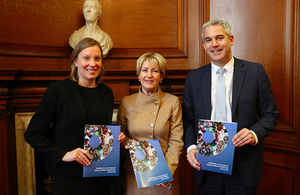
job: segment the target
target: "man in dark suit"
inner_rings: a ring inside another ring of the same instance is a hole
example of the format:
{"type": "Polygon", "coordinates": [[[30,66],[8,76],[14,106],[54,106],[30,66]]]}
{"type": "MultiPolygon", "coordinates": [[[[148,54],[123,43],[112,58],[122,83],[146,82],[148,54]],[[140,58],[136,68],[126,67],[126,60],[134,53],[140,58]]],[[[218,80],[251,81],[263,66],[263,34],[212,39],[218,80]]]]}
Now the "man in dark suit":
{"type": "Polygon", "coordinates": [[[185,84],[183,98],[184,106],[183,117],[185,132],[185,146],[187,150],[187,159],[191,165],[195,170],[195,177],[198,187],[200,195],[211,194],[256,194],[257,188],[257,184],[263,179],[263,156],[262,143],[265,137],[269,135],[276,127],[279,116],[271,88],[269,79],[262,65],[234,58],[232,54],[231,47],[234,42],[234,38],[231,32],[231,27],[227,22],[220,20],[212,20],[203,25],[202,32],[203,41],[202,43],[207,55],[209,56],[211,63],[201,67],[188,73],[185,84]],[[196,161],[196,150],[198,126],[199,119],[217,120],[238,123],[237,133],[232,140],[236,148],[232,175],[227,175],[201,170],[201,162],[196,161]],[[222,105],[225,107],[225,118],[220,119],[218,115],[219,100],[216,100],[218,78],[217,73],[219,68],[225,68],[223,75],[225,92],[222,105]]]}

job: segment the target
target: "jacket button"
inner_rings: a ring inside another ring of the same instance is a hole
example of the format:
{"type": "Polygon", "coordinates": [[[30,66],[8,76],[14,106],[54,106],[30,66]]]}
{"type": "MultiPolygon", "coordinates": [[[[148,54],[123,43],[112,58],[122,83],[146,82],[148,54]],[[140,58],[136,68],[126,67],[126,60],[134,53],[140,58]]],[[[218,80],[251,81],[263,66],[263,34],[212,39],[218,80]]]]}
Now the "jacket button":
{"type": "Polygon", "coordinates": [[[150,127],[154,127],[154,124],[152,123],[151,122],[150,127]]]}

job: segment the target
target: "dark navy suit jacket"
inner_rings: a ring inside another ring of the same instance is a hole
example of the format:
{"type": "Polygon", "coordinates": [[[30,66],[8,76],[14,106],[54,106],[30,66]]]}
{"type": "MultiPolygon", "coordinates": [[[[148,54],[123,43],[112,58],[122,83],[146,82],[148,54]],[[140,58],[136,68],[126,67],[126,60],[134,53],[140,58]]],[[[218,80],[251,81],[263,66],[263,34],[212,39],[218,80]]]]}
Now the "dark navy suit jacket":
{"type": "MultiPolygon", "coordinates": [[[[234,159],[238,169],[240,177],[245,186],[254,186],[263,179],[263,157],[262,142],[276,127],[279,116],[271,88],[269,79],[262,65],[234,58],[233,92],[232,93],[232,121],[238,123],[238,131],[244,128],[254,131],[258,138],[258,144],[254,146],[248,145],[236,148],[234,159]]],[[[183,112],[183,118],[185,133],[184,139],[186,150],[191,144],[196,144],[198,121],[200,119],[211,119],[211,63],[188,73],[185,83],[183,98],[184,107],[183,112]]],[[[195,170],[196,183],[200,186],[204,172],[195,170]]]]}
{"type": "MultiPolygon", "coordinates": [[[[66,78],[65,80],[55,82],[50,84],[43,97],[41,102],[37,108],[35,113],[31,120],[25,133],[25,139],[34,149],[42,154],[46,159],[46,169],[56,174],[67,176],[82,176],[82,166],[77,162],[62,162],[61,160],[66,153],[79,147],[83,149],[84,141],[84,126],[87,120],[87,112],[85,108],[83,100],[80,93],[78,83],[66,78]],[[52,127],[50,129],[50,123],[52,127]]],[[[113,92],[109,87],[103,84],[98,84],[98,89],[106,105],[108,118],[107,124],[111,124],[113,109],[113,92]]]]}

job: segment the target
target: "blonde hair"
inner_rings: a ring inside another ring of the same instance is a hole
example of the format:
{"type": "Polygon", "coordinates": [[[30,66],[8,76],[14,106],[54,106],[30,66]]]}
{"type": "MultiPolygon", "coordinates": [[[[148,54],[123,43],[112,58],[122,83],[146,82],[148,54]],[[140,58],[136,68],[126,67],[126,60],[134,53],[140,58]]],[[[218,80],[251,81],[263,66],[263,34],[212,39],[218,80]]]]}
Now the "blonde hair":
{"type": "MultiPolygon", "coordinates": [[[[73,80],[74,81],[78,82],[78,70],[74,62],[74,60],[76,60],[80,52],[89,47],[94,46],[98,46],[101,52],[101,61],[102,63],[103,56],[103,52],[99,42],[91,38],[84,38],[76,45],[70,57],[71,68],[71,72],[69,76],[69,78],[73,80]]],[[[96,79],[96,83],[98,84],[102,82],[102,76],[104,72],[104,69],[102,65],[101,67],[100,74],[98,75],[96,79]]]]}
{"type": "Polygon", "coordinates": [[[161,74],[162,72],[163,77],[165,76],[166,68],[167,63],[165,58],[159,54],[158,53],[154,53],[148,52],[138,58],[136,66],[136,74],[139,75],[141,71],[142,65],[145,61],[147,61],[151,64],[157,64],[159,67],[161,74]]]}

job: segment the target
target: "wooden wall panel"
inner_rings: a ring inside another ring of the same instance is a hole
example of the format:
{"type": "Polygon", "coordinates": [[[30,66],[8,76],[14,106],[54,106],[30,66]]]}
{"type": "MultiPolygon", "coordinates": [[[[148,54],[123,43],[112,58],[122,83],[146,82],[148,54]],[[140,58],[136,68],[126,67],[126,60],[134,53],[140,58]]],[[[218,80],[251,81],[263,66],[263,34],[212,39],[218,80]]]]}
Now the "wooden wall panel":
{"type": "Polygon", "coordinates": [[[264,168],[266,173],[265,176],[267,178],[274,178],[271,180],[264,180],[260,183],[258,191],[267,192],[270,194],[274,195],[293,194],[293,188],[290,187],[293,186],[292,177],[293,179],[294,172],[291,170],[285,167],[278,167],[270,165],[265,165],[264,168]],[[276,185],[281,183],[280,187],[276,185]]]}
{"type": "Polygon", "coordinates": [[[14,57],[8,56],[1,56],[0,54],[0,69],[3,70],[8,70],[29,71],[71,71],[69,59],[67,58],[50,58],[42,57],[22,56],[18,56],[14,57]]]}
{"type": "MultiPolygon", "coordinates": [[[[113,1],[105,0],[101,0],[102,8],[102,15],[98,22],[99,27],[109,34],[113,41],[114,45],[107,58],[112,59],[136,59],[145,52],[149,51],[161,53],[164,57],[176,59],[175,66],[171,67],[173,69],[187,69],[189,65],[188,55],[187,18],[187,0],[168,0],[163,3],[159,0],[150,1],[136,0],[127,1],[119,0],[113,1]]],[[[10,1],[0,1],[0,15],[2,19],[0,22],[0,55],[9,56],[13,61],[18,60],[20,56],[31,57],[53,58],[61,63],[61,58],[68,58],[72,49],[68,44],[68,40],[73,31],[82,27],[85,23],[82,13],[82,7],[83,1],[63,0],[61,1],[47,0],[42,1],[30,0],[23,1],[19,0],[12,0],[10,1]]],[[[119,60],[112,60],[106,68],[108,70],[135,70],[135,63],[125,64],[120,65],[119,60]]],[[[26,70],[35,65],[25,65],[12,68],[26,70]]],[[[8,63],[0,64],[0,69],[6,69],[9,67],[8,63]]],[[[191,46],[196,45],[199,43],[192,43],[191,46]]],[[[39,63],[43,64],[45,59],[39,63]]]]}
{"type": "Polygon", "coordinates": [[[300,162],[299,155],[295,152],[291,151],[287,148],[283,148],[273,149],[266,147],[264,153],[265,160],[264,173],[264,178],[258,187],[259,194],[270,194],[279,195],[283,194],[288,195],[295,195],[300,193],[299,184],[298,186],[299,181],[300,169],[300,162]]]}
{"type": "Polygon", "coordinates": [[[114,42],[114,48],[145,48],[145,46],[148,48],[178,48],[178,34],[182,29],[178,28],[178,23],[181,23],[181,19],[178,15],[178,0],[168,0],[163,3],[159,0],[146,1],[136,0],[127,1],[119,0],[109,1],[103,2],[103,14],[100,20],[100,23],[105,31],[109,34],[114,42]]]}
{"type": "Polygon", "coordinates": [[[5,43],[21,45],[46,46],[49,47],[68,47],[68,38],[77,27],[83,24],[83,17],[81,13],[83,1],[79,0],[78,1],[66,0],[59,1],[49,0],[38,1],[34,0],[25,0],[27,1],[18,0],[2,1],[0,3],[0,15],[2,19],[0,23],[1,28],[0,33],[0,42],[5,43]]]}
{"type": "MultiPolygon", "coordinates": [[[[1,177],[0,182],[0,194],[7,195],[9,195],[18,194],[17,183],[17,179],[16,158],[15,153],[16,149],[15,140],[14,126],[10,125],[12,124],[14,119],[11,110],[8,110],[2,111],[2,108],[0,111],[0,153],[0,173],[1,177]]],[[[0,95],[0,106],[1,104],[1,97],[0,95]]]]}

